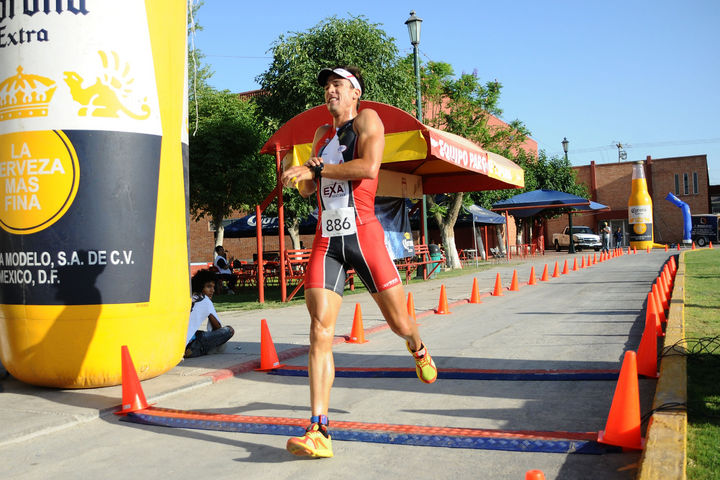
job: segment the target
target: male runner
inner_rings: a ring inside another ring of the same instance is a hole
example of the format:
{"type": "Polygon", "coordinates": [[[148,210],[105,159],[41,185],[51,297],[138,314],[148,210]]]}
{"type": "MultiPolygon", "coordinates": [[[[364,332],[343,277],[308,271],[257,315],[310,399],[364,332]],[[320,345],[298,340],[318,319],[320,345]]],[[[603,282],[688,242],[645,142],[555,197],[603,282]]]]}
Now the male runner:
{"type": "Polygon", "coordinates": [[[374,213],[374,201],[384,146],[384,126],[377,113],[371,109],[358,110],[359,99],[365,87],[359,71],[354,66],[320,70],[318,83],[324,87],[326,105],[333,118],[333,125],[323,125],[317,129],[313,143],[313,156],[304,165],[287,168],[282,177],[284,186],[296,186],[304,198],[317,191],[320,216],[305,280],[305,300],[311,319],[310,333],[309,378],[312,416],[304,436],[289,438],[286,448],[295,455],[317,457],[333,457],[331,438],[328,432],[328,413],[330,392],[335,375],[332,347],[336,322],[342,299],[346,268],[353,268],[371,293],[392,331],[404,339],[415,360],[417,377],[425,383],[433,383],[437,377],[437,369],[406,309],[404,292],[399,275],[384,245],[384,232],[374,213]]]}

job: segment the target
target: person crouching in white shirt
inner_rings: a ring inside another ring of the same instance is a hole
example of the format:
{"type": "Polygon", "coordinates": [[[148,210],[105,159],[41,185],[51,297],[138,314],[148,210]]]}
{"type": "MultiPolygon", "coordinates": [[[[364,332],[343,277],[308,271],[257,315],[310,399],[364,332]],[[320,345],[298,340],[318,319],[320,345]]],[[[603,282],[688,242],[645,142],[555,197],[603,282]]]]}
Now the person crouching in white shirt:
{"type": "Polygon", "coordinates": [[[184,358],[198,357],[210,353],[222,353],[228,341],[234,334],[234,329],[230,326],[222,326],[211,299],[214,294],[216,278],[215,274],[208,270],[201,270],[192,277],[192,303],[188,328],[184,358]],[[199,330],[205,319],[208,323],[206,331],[199,330]]]}

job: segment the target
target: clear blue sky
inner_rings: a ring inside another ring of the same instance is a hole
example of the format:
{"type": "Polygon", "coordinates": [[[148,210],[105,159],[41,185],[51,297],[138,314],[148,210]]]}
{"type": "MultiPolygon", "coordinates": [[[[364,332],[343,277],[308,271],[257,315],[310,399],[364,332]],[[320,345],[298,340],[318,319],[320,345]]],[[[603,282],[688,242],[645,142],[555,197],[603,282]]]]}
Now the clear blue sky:
{"type": "Polygon", "coordinates": [[[711,184],[720,184],[720,30],[716,25],[720,14],[720,3],[716,0],[690,0],[686,2],[662,0],[582,2],[545,0],[491,1],[414,1],[304,2],[294,1],[252,2],[224,0],[206,0],[196,19],[205,29],[196,35],[196,47],[203,52],[214,73],[209,83],[216,88],[240,92],[260,88],[254,79],[269,67],[269,49],[282,33],[305,31],[331,15],[342,17],[362,15],[388,32],[404,55],[412,51],[405,22],[413,8],[423,20],[420,45],[421,59],[451,63],[456,73],[477,71],[481,81],[497,79],[503,86],[500,103],[505,121],[519,119],[527,125],[538,145],[550,155],[562,155],[561,139],[569,139],[569,158],[574,165],[618,162],[617,141],[627,144],[628,160],[700,154],[707,154],[711,184]]]}

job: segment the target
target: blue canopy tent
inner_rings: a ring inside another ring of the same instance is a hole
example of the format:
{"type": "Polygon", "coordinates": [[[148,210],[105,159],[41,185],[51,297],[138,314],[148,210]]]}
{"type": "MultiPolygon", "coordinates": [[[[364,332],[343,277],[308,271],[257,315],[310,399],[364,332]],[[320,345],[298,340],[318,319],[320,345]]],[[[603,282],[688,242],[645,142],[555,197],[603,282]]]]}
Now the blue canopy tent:
{"type": "Polygon", "coordinates": [[[482,253],[481,255],[483,259],[488,259],[487,234],[487,225],[501,225],[506,223],[506,218],[503,216],[495,213],[476,205],[470,205],[464,209],[471,214],[473,226],[473,233],[474,245],[476,249],[479,247],[482,253]],[[485,239],[481,239],[481,243],[479,246],[478,244],[477,232],[475,227],[475,223],[484,224],[485,239]]]}
{"type": "MultiPolygon", "coordinates": [[[[580,210],[596,212],[600,211],[609,210],[609,207],[572,194],[551,190],[541,189],[519,194],[505,200],[500,201],[493,204],[493,210],[501,211],[505,211],[506,215],[511,212],[513,216],[523,218],[535,215],[546,210],[556,210],[564,208],[569,208],[568,215],[568,225],[572,230],[572,210],[580,210]]],[[[574,244],[570,235],[570,244],[569,253],[575,253],[574,244]]]]}
{"type": "MultiPolygon", "coordinates": [[[[236,220],[224,227],[224,236],[227,238],[241,238],[256,237],[256,227],[257,229],[256,214],[248,215],[236,220]]],[[[273,236],[279,234],[279,221],[278,217],[262,216],[262,224],[261,226],[263,235],[268,235],[273,236]]],[[[300,234],[314,234],[317,223],[317,210],[300,223],[300,234]]]]}
{"type": "Polygon", "coordinates": [[[473,223],[492,224],[505,224],[506,220],[504,216],[495,213],[489,210],[483,208],[477,205],[471,205],[464,208],[472,215],[473,223]]]}

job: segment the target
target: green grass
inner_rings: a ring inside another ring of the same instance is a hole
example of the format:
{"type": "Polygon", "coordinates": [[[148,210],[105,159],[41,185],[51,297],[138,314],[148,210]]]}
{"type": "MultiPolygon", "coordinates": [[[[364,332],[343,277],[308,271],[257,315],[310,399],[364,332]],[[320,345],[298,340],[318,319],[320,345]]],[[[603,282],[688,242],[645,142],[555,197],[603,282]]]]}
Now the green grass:
{"type": "MultiPolygon", "coordinates": [[[[710,346],[709,350],[718,348],[714,351],[688,357],[688,479],[693,480],[720,479],[720,348],[710,346]]],[[[686,252],[685,301],[686,338],[715,337],[720,335],[720,249],[686,252]]]]}
{"type": "MultiPolygon", "coordinates": [[[[304,304],[303,289],[301,289],[291,302],[284,303],[280,301],[280,286],[265,286],[265,304],[258,303],[258,287],[244,287],[236,289],[236,295],[215,295],[212,300],[217,311],[251,310],[269,308],[281,308],[294,305],[304,304]]],[[[496,264],[485,262],[480,262],[477,267],[472,263],[468,264],[461,269],[438,272],[435,278],[440,279],[448,278],[480,272],[494,267],[496,264]]],[[[344,296],[368,292],[356,275],[355,280],[355,290],[351,291],[346,285],[344,296]]],[[[411,284],[425,282],[422,278],[416,279],[414,275],[410,282],[411,284]]],[[[287,295],[293,290],[295,286],[287,288],[287,295]]],[[[513,265],[519,262],[502,263],[502,265],[513,265]]],[[[401,272],[402,279],[405,273],[401,272]]]]}

